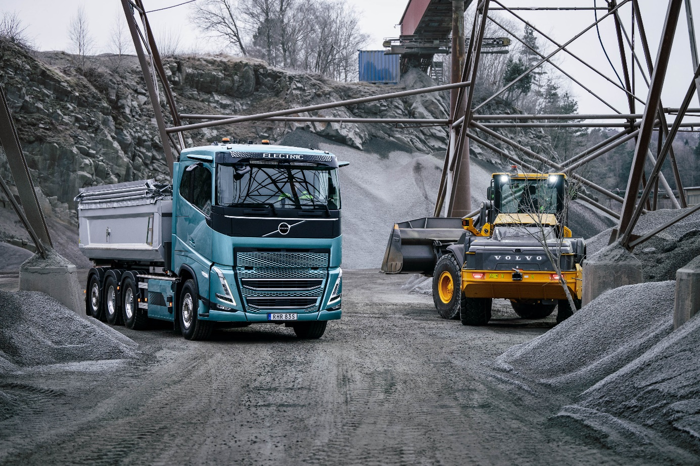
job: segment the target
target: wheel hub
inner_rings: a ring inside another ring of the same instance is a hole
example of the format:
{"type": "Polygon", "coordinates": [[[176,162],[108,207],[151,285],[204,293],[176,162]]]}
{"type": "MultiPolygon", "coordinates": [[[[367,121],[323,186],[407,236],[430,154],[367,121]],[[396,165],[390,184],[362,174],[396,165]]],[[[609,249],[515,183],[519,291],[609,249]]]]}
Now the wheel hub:
{"type": "Polygon", "coordinates": [[[451,275],[449,271],[444,271],[440,276],[438,282],[438,290],[439,296],[442,302],[446,304],[450,303],[452,301],[454,290],[454,282],[451,275]]]}
{"type": "Polygon", "coordinates": [[[91,303],[92,309],[96,311],[98,309],[99,303],[99,287],[97,283],[94,283],[91,289],[91,303]]]}
{"type": "Polygon", "coordinates": [[[127,319],[131,319],[133,315],[134,311],[133,306],[133,299],[134,297],[132,289],[128,286],[125,292],[124,309],[127,319]]]}
{"type": "Polygon", "coordinates": [[[113,286],[108,287],[107,298],[107,311],[110,316],[114,315],[116,311],[116,294],[115,290],[113,286]]]}
{"type": "Polygon", "coordinates": [[[185,329],[189,329],[192,324],[193,316],[193,301],[191,296],[188,292],[183,298],[182,311],[181,310],[182,316],[182,323],[185,329]]]}

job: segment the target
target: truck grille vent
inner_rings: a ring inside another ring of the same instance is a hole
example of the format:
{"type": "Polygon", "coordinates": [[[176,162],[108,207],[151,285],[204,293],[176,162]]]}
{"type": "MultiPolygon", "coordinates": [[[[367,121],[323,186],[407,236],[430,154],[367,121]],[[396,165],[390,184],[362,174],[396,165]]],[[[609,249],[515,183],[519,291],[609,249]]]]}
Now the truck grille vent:
{"type": "Polygon", "coordinates": [[[315,307],[317,302],[317,298],[313,297],[248,297],[247,300],[249,306],[253,308],[264,309],[298,309],[302,308],[315,307]]]}
{"type": "Polygon", "coordinates": [[[237,267],[285,268],[321,268],[328,267],[329,257],[329,253],[299,252],[240,252],[236,254],[237,262],[237,267]]]}
{"type": "Polygon", "coordinates": [[[304,280],[294,279],[242,279],[241,281],[244,288],[254,290],[287,291],[313,290],[320,288],[323,284],[323,279],[308,279],[304,280]]]}

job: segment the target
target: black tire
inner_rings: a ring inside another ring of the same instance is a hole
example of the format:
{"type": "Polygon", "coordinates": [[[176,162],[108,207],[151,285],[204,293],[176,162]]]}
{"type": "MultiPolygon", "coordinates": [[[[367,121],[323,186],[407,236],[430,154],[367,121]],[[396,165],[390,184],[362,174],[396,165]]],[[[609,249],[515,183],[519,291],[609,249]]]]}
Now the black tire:
{"type": "Polygon", "coordinates": [[[104,314],[107,322],[112,325],[117,325],[121,323],[121,306],[118,297],[118,285],[116,279],[110,275],[105,279],[104,294],[104,314]]]}
{"type": "Polygon", "coordinates": [[[130,329],[139,330],[147,328],[148,324],[148,317],[138,308],[138,290],[136,282],[131,276],[131,274],[127,273],[122,282],[121,292],[122,298],[122,319],[125,326],[130,329]]]}
{"type": "Polygon", "coordinates": [[[180,296],[179,303],[178,316],[179,324],[183,337],[188,340],[205,340],[209,338],[213,330],[213,323],[202,321],[198,319],[198,294],[194,280],[188,279],[183,286],[180,296]]]}
{"type": "Polygon", "coordinates": [[[447,319],[459,319],[461,302],[461,269],[455,258],[452,254],[448,253],[440,257],[434,269],[432,289],[434,304],[440,317],[447,319]]]}
{"type": "MultiPolygon", "coordinates": [[[[573,312],[569,303],[568,298],[563,300],[559,300],[558,303],[557,323],[560,323],[572,316],[573,312]]],[[[574,298],[574,303],[577,311],[581,308],[581,300],[574,298]]]]}
{"type": "Polygon", "coordinates": [[[319,339],[324,333],[326,329],[327,325],[327,321],[318,321],[314,322],[309,322],[297,323],[293,325],[293,329],[297,337],[301,339],[319,339]]]}
{"type": "Polygon", "coordinates": [[[86,293],[86,315],[87,315],[99,320],[104,320],[103,292],[100,288],[100,282],[98,274],[92,274],[89,278],[86,293]]]}
{"type": "Polygon", "coordinates": [[[539,301],[511,301],[512,308],[522,319],[540,319],[545,318],[552,314],[558,304],[544,304],[539,301]]]}
{"type": "Polygon", "coordinates": [[[487,324],[491,317],[492,302],[492,298],[468,298],[463,296],[461,302],[460,319],[463,325],[476,326],[482,326],[487,324]]]}

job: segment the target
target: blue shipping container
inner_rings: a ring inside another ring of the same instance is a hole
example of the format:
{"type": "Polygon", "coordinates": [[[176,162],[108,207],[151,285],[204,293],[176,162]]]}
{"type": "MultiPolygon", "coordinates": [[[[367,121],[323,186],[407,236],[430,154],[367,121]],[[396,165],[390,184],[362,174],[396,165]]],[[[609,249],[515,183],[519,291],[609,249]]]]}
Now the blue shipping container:
{"type": "Polygon", "coordinates": [[[399,83],[400,71],[399,55],[385,55],[383,50],[378,51],[359,51],[359,81],[374,83],[391,84],[399,83]]]}

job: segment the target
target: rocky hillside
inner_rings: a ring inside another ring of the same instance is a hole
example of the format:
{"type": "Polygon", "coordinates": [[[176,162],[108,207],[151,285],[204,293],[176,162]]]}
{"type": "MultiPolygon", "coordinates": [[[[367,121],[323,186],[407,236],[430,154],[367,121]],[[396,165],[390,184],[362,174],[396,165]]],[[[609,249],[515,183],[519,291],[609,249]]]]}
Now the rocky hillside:
{"type": "MultiPolygon", "coordinates": [[[[40,199],[51,220],[63,224],[62,231],[75,231],[77,217],[73,209],[73,199],[81,187],[151,178],[167,181],[168,175],[161,143],[141,72],[135,57],[98,56],[89,58],[87,66],[78,70],[74,56],[61,52],[32,52],[0,40],[0,84],[5,90],[32,176],[39,189],[40,199]]],[[[186,56],[167,59],[164,64],[180,113],[242,115],[337,101],[434,85],[429,77],[416,70],[405,73],[399,86],[383,86],[364,83],[338,83],[319,76],[274,69],[260,61],[226,56],[186,56]]],[[[376,189],[388,191],[395,181],[407,194],[415,191],[417,198],[396,199],[390,192],[378,197],[384,204],[379,210],[387,212],[381,226],[405,219],[391,217],[388,212],[402,212],[412,217],[430,216],[447,143],[447,130],[443,127],[401,127],[397,125],[377,124],[249,122],[232,126],[223,126],[186,133],[186,144],[190,146],[216,141],[225,136],[246,140],[270,139],[275,142],[286,141],[290,134],[307,134],[315,137],[295,137],[296,144],[313,144],[317,137],[371,156],[360,168],[351,170],[355,179],[373,179],[370,170],[391,172],[399,159],[411,164],[422,157],[433,157],[417,164],[434,166],[430,174],[406,181],[389,179],[380,186],[362,188],[356,193],[360,200],[378,196],[376,189]],[[390,155],[397,151],[405,155],[390,155]]],[[[314,116],[420,118],[446,118],[448,111],[448,92],[442,92],[315,112],[314,116]]],[[[538,130],[505,130],[521,144],[556,159],[546,134],[538,130]]],[[[0,210],[0,241],[25,237],[11,210],[0,210]]],[[[472,155],[498,170],[505,164],[500,157],[471,144],[472,155]]],[[[0,176],[12,183],[5,157],[0,151],[0,176]]],[[[519,113],[501,102],[486,111],[490,113],[519,113]]],[[[483,197],[486,188],[473,192],[477,202],[483,197]]],[[[65,244],[74,243],[73,237],[60,239],[65,244]]]]}

